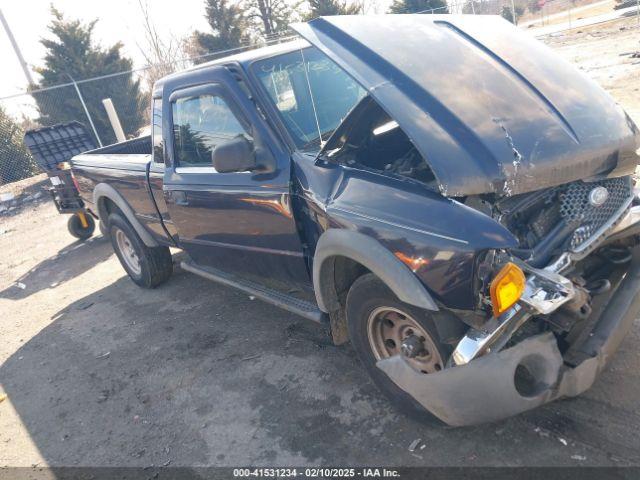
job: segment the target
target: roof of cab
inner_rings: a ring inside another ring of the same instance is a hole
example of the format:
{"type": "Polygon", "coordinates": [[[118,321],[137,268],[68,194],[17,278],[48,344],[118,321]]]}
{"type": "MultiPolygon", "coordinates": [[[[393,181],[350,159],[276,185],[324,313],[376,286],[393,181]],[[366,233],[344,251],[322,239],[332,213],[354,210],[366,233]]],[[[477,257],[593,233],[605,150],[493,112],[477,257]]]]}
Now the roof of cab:
{"type": "Polygon", "coordinates": [[[286,53],[302,48],[308,47],[309,43],[305,40],[299,38],[285,42],[259,48],[243,51],[203,63],[195,65],[189,68],[166,76],[157,81],[154,86],[153,93],[154,98],[161,95],[163,85],[169,80],[182,76],[189,73],[217,65],[233,63],[240,64],[245,68],[255,61],[286,53]]]}

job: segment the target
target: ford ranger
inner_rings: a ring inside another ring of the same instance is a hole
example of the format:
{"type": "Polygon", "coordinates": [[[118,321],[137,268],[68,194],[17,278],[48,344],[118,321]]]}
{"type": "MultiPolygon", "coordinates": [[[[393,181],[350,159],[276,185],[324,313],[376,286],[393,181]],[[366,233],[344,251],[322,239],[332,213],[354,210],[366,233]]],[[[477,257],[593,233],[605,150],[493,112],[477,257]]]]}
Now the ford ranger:
{"type": "Polygon", "coordinates": [[[578,395],[590,387],[637,317],[640,306],[640,259],[636,253],[640,230],[640,205],[634,182],[640,136],[636,125],[606,92],[536,40],[498,17],[443,15],[325,17],[293,27],[302,39],[218,59],[160,79],[152,89],[152,135],[84,153],[72,159],[72,170],[86,206],[100,222],[126,272],[137,285],[153,288],[172,275],[171,247],[187,252],[181,268],[242,290],[299,315],[326,324],[336,345],[350,341],[371,378],[399,408],[419,416],[434,416],[451,425],[470,425],[514,415],[558,398],[578,395]]]}

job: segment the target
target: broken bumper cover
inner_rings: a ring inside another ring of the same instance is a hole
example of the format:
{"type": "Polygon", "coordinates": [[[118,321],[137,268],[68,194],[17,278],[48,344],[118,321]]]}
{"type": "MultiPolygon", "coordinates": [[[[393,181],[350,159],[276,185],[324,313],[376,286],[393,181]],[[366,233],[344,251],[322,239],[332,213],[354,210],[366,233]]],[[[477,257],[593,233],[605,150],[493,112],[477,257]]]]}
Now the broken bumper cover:
{"type": "Polygon", "coordinates": [[[427,375],[417,372],[399,355],[379,361],[377,365],[397,385],[408,393],[425,408],[447,424],[455,426],[473,425],[506,418],[534,408],[558,398],[576,396],[589,388],[623,339],[640,311],[640,260],[636,256],[624,279],[600,316],[587,340],[580,348],[587,358],[575,367],[565,366],[553,333],[546,333],[531,337],[510,348],[478,358],[465,365],[448,368],[439,372],[427,375]],[[516,382],[516,370],[528,372],[526,382],[516,382]]]}

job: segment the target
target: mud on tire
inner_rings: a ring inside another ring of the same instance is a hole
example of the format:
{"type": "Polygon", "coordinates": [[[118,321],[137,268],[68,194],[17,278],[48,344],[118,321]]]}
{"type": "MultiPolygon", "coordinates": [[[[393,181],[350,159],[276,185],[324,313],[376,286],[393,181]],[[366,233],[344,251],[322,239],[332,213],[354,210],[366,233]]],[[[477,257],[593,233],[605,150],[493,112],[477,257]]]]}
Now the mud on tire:
{"type": "Polygon", "coordinates": [[[149,247],[143,242],[129,222],[117,213],[112,213],[108,219],[108,233],[114,250],[121,264],[133,282],[144,288],[153,288],[161,284],[171,276],[173,269],[172,257],[169,248],[164,246],[149,247]]]}
{"type": "MultiPolygon", "coordinates": [[[[359,358],[377,386],[389,399],[396,408],[413,418],[431,423],[439,421],[408,394],[397,386],[385,373],[376,366],[376,348],[370,339],[369,330],[370,318],[377,311],[387,309],[406,313],[406,317],[411,317],[421,327],[421,331],[431,337],[429,345],[437,350],[433,353],[444,363],[450,353],[450,347],[440,342],[437,331],[428,312],[401,302],[383,282],[373,274],[365,274],[355,281],[348,292],[346,309],[349,334],[351,342],[359,358]]],[[[433,363],[436,371],[444,366],[439,361],[433,363]]]]}

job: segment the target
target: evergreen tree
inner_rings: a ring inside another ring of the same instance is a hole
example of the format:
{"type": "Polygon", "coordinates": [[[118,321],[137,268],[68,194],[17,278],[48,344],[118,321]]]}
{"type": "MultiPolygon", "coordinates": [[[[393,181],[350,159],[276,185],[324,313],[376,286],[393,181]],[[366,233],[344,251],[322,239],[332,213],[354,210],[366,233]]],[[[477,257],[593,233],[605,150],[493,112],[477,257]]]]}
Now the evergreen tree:
{"type": "Polygon", "coordinates": [[[515,7],[516,21],[514,21],[513,14],[511,7],[506,5],[502,7],[501,16],[507,20],[512,23],[517,23],[517,19],[523,15],[524,11],[524,7],[516,4],[515,7]]]}
{"type": "Polygon", "coordinates": [[[449,13],[446,0],[394,0],[390,8],[390,13],[426,13],[447,14],[449,13]]]}
{"type": "Polygon", "coordinates": [[[24,132],[20,125],[13,119],[0,107],[0,185],[30,177],[39,171],[37,166],[28,152],[23,141],[24,132]]]}
{"type": "MultiPolygon", "coordinates": [[[[121,55],[122,43],[117,43],[108,48],[102,48],[93,41],[92,35],[97,20],[84,24],[77,20],[68,20],[63,17],[62,13],[52,7],[53,20],[48,28],[53,37],[40,40],[46,51],[43,67],[36,69],[42,80],[31,88],[40,88],[69,83],[72,78],[76,81],[132,70],[132,60],[121,55]]],[[[135,80],[130,72],[112,77],[78,84],[80,90],[103,144],[115,142],[115,136],[101,101],[106,98],[112,98],[126,135],[133,135],[145,122],[145,112],[148,104],[141,94],[139,80],[135,80]]],[[[89,127],[86,115],[73,85],[33,94],[40,114],[39,123],[49,125],[77,120],[89,127]]]]}
{"type": "Polygon", "coordinates": [[[308,0],[310,11],[306,16],[304,20],[310,20],[317,17],[322,16],[347,15],[354,15],[362,13],[362,4],[358,3],[347,4],[345,0],[308,0]]]}
{"type": "Polygon", "coordinates": [[[227,0],[205,0],[205,17],[212,29],[212,33],[197,31],[193,33],[191,40],[191,53],[195,56],[207,55],[205,57],[194,59],[195,63],[205,62],[228,54],[213,55],[214,53],[249,45],[251,40],[248,33],[249,22],[242,7],[237,3],[231,3],[227,0]]]}

